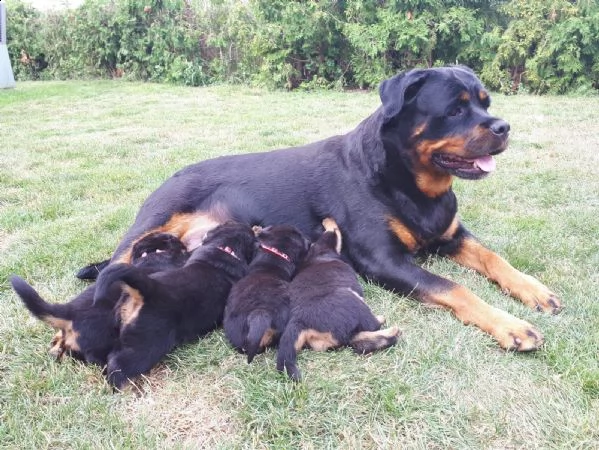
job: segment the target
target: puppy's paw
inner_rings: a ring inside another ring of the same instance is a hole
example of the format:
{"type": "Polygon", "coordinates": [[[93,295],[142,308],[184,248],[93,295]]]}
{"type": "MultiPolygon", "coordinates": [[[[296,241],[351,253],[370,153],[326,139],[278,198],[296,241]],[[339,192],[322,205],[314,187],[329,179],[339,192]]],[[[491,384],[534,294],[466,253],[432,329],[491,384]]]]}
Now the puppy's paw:
{"type": "Polygon", "coordinates": [[[61,360],[66,350],[65,344],[65,340],[63,334],[63,333],[60,329],[55,335],[51,341],[50,346],[48,353],[57,360],[61,360]]]}

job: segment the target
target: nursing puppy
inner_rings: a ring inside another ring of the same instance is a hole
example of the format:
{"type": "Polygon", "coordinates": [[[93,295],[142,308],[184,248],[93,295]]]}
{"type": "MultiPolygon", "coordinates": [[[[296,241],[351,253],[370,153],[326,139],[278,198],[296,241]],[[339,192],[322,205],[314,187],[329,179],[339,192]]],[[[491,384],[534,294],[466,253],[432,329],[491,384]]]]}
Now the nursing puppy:
{"type": "Polygon", "coordinates": [[[304,258],[309,246],[309,242],[296,227],[284,225],[279,225],[255,230],[259,241],[259,249],[250,265],[248,274],[233,286],[226,305],[223,324],[226,336],[232,345],[239,351],[245,351],[249,364],[257,353],[264,351],[265,347],[275,345],[284,329],[289,317],[289,284],[298,264],[304,258]]]}
{"type": "Polygon", "coordinates": [[[396,326],[382,331],[381,326],[385,321],[383,317],[374,315],[363,300],[363,290],[353,269],[340,258],[341,244],[341,235],[336,223],[331,219],[326,219],[322,222],[326,232],[312,245],[289,288],[291,310],[289,321],[281,337],[277,357],[277,370],[284,371],[295,381],[301,380],[301,374],[296,364],[298,352],[305,347],[320,351],[348,345],[358,354],[365,354],[389,347],[396,343],[400,331],[396,326]]]}
{"type": "Polygon", "coordinates": [[[94,301],[96,305],[115,304],[110,292],[117,281],[123,283],[123,295],[116,305],[116,315],[119,322],[119,338],[114,350],[109,353],[107,364],[107,378],[112,385],[120,389],[128,380],[148,371],[176,346],[197,338],[213,330],[221,324],[226,300],[232,285],[245,275],[255,249],[256,240],[252,229],[247,225],[232,222],[228,222],[208,232],[201,246],[192,251],[190,257],[182,268],[158,272],[149,275],[135,267],[124,264],[113,264],[104,269],[98,278],[94,301]]]}
{"type": "MultiPolygon", "coordinates": [[[[54,304],[46,302],[33,287],[20,277],[13,275],[10,280],[13,288],[32,315],[58,330],[52,341],[50,353],[59,360],[65,354],[82,361],[102,366],[106,364],[107,356],[112,349],[118,337],[118,329],[111,304],[93,305],[95,285],[91,285],[71,301],[64,304],[54,304]]],[[[173,235],[162,233],[151,233],[136,243],[132,250],[132,264],[140,270],[148,273],[182,266],[187,259],[188,253],[180,240],[173,235]]],[[[105,294],[115,302],[120,297],[121,291],[117,285],[105,294]]]]}

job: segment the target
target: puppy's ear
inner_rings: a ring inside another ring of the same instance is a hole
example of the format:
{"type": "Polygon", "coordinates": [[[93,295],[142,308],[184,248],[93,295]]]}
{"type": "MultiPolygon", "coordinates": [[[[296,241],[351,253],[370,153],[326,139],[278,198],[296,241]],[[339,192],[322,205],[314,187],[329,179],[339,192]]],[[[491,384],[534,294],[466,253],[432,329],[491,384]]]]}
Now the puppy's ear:
{"type": "Polygon", "coordinates": [[[382,82],[379,87],[379,93],[383,106],[384,123],[386,123],[399,114],[405,104],[410,103],[416,96],[429,74],[426,70],[415,69],[395,76],[382,82]]]}

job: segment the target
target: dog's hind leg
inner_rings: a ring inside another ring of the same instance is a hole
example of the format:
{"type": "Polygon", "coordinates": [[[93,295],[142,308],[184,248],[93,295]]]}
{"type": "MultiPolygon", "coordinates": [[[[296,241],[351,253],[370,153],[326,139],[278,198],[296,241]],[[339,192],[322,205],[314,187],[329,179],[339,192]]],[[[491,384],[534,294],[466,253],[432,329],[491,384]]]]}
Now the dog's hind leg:
{"type": "Polygon", "coordinates": [[[175,334],[172,330],[168,335],[159,337],[155,335],[149,346],[145,339],[139,347],[124,347],[110,353],[108,356],[106,375],[109,383],[116,388],[120,390],[124,387],[128,380],[132,380],[138,376],[149,371],[169,353],[175,346],[175,334]]]}
{"type": "Polygon", "coordinates": [[[265,311],[254,311],[247,317],[248,332],[245,338],[244,347],[247,354],[247,362],[251,363],[256,354],[260,351],[261,348],[265,347],[271,343],[273,335],[273,333],[267,333],[271,329],[272,320],[271,316],[265,311]]]}
{"type": "Polygon", "coordinates": [[[367,354],[372,353],[378,350],[384,349],[396,344],[401,331],[396,327],[392,327],[384,330],[372,331],[364,331],[356,334],[351,340],[349,345],[355,353],[362,354],[367,354]]]}

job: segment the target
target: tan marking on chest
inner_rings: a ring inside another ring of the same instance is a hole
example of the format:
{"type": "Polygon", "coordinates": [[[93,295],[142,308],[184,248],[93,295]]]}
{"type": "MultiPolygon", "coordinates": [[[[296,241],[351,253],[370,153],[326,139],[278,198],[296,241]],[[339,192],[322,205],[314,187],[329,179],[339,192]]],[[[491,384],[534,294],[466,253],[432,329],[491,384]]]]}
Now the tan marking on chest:
{"type": "Polygon", "coordinates": [[[452,222],[445,232],[441,235],[441,239],[444,240],[449,240],[453,239],[459,227],[459,221],[457,217],[458,216],[455,216],[452,221],[452,222]]]}
{"type": "Polygon", "coordinates": [[[404,224],[397,218],[390,215],[387,219],[390,228],[393,233],[404,245],[411,253],[417,250],[419,246],[418,240],[415,234],[404,224]]]}

